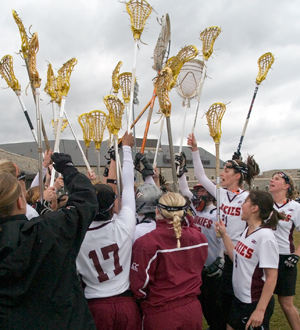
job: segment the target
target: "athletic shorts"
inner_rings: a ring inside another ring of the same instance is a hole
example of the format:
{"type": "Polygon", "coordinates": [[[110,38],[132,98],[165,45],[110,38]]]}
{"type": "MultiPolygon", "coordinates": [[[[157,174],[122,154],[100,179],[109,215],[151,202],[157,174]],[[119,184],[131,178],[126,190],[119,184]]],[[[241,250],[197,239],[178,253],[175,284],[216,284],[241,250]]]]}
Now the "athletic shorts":
{"type": "Polygon", "coordinates": [[[277,283],[275,288],[274,293],[280,296],[294,296],[295,294],[297,275],[297,265],[294,266],[296,267],[286,267],[284,263],[284,261],[291,255],[280,255],[279,262],[277,283]]]}
{"type": "MultiPolygon", "coordinates": [[[[245,327],[251,315],[256,308],[258,302],[254,303],[247,304],[242,302],[235,297],[234,297],[231,308],[229,316],[228,323],[234,330],[245,330],[245,327]]],[[[269,330],[269,322],[274,310],[275,302],[273,295],[267,307],[261,327],[255,327],[254,330],[269,330]]]]}

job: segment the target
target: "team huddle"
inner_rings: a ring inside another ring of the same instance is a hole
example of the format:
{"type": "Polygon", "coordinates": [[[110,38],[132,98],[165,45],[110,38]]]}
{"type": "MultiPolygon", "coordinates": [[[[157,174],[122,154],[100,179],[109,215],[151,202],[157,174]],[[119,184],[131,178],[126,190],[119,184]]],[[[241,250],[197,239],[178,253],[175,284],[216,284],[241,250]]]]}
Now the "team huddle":
{"type": "Polygon", "coordinates": [[[216,205],[217,187],[205,174],[194,134],[189,135],[188,144],[192,151],[194,170],[199,183],[190,190],[185,175],[187,171],[184,152],[175,156],[180,193],[173,192],[168,185],[160,182],[158,172],[148,161],[144,155],[139,153],[132,157],[134,137],[126,132],[122,139],[122,192],[118,197],[116,183],[116,168],[114,151],[110,149],[110,158],[101,182],[96,181],[92,171],[87,177],[74,167],[70,155],[46,152],[43,165],[43,174],[47,184],[48,168],[54,167],[62,176],[57,178],[53,186],[45,189],[42,198],[33,190],[40,177],[33,179],[32,187],[26,191],[23,172],[13,163],[7,160],[0,160],[0,329],[156,329],[202,329],[202,320],[204,315],[210,330],[270,329],[269,323],[273,313],[276,295],[291,329],[300,329],[299,313],[293,304],[300,248],[293,245],[293,230],[300,230],[300,205],[295,201],[296,193],[292,179],[283,172],[274,173],[270,181],[269,192],[254,190],[249,192],[243,189],[244,182],[249,184],[260,168],[250,155],[245,162],[236,157],[226,162],[220,175],[221,183],[219,202],[221,214],[218,218],[216,205]],[[135,187],[134,169],[141,171],[144,183],[135,187]],[[58,199],[55,191],[63,188],[66,193],[58,199]]]}

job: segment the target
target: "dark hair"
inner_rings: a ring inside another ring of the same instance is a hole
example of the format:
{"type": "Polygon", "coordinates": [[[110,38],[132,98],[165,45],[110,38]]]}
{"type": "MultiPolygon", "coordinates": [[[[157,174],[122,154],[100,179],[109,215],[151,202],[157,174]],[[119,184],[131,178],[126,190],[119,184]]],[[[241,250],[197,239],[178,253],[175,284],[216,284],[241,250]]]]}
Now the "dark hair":
{"type": "Polygon", "coordinates": [[[111,219],[111,218],[113,214],[113,207],[117,196],[113,190],[112,187],[106,184],[95,184],[94,187],[96,191],[99,209],[98,213],[96,216],[95,221],[103,221],[111,219]]]}
{"type": "Polygon", "coordinates": [[[283,214],[278,213],[273,207],[274,206],[274,202],[273,198],[271,194],[267,192],[256,190],[251,190],[247,198],[249,198],[252,204],[258,206],[259,210],[259,216],[262,220],[262,222],[261,227],[265,227],[270,228],[274,230],[278,227],[277,226],[279,220],[284,218],[283,214]]]}
{"type": "Polygon", "coordinates": [[[234,173],[238,173],[242,175],[241,176],[239,180],[239,185],[240,187],[243,183],[244,180],[249,186],[251,186],[251,182],[255,176],[259,174],[260,170],[259,166],[254,159],[253,156],[248,155],[247,158],[246,163],[245,163],[238,159],[230,160],[228,160],[225,164],[226,167],[234,169],[234,173]],[[230,163],[229,166],[226,164],[230,163]]]}

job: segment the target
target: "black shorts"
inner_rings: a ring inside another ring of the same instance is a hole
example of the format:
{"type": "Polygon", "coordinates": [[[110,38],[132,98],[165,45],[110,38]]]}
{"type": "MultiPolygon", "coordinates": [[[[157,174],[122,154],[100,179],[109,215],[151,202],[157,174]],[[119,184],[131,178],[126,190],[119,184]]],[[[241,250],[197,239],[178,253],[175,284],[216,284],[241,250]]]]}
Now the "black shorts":
{"type": "Polygon", "coordinates": [[[279,258],[278,276],[277,283],[275,288],[274,293],[280,296],[294,296],[295,294],[297,275],[297,265],[294,266],[296,267],[286,267],[284,263],[284,261],[291,255],[280,255],[279,258]]]}
{"type": "MultiPolygon", "coordinates": [[[[251,315],[256,308],[258,302],[254,303],[244,303],[240,301],[235,297],[234,298],[231,307],[229,315],[228,324],[235,330],[245,330],[245,327],[251,315]]],[[[269,322],[274,310],[275,302],[273,295],[268,305],[265,313],[263,322],[261,327],[255,327],[254,330],[269,330],[269,322]]]]}

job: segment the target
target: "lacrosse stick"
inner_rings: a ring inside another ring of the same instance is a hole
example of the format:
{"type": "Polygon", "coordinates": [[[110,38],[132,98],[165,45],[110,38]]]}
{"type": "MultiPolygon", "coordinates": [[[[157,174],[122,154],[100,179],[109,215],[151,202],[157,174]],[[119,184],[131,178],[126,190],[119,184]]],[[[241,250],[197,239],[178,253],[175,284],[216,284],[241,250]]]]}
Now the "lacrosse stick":
{"type": "MultiPolygon", "coordinates": [[[[226,108],[225,104],[221,103],[214,103],[209,109],[206,113],[207,123],[208,123],[210,135],[213,139],[215,143],[216,157],[216,180],[217,178],[216,187],[217,210],[217,222],[220,218],[220,165],[219,148],[222,131],[221,130],[221,121],[225,112],[226,108]]],[[[220,238],[220,233],[217,233],[217,237],[220,238]]]]}
{"type": "Polygon", "coordinates": [[[130,100],[130,91],[131,85],[132,73],[130,72],[124,72],[118,76],[119,86],[122,92],[122,97],[124,101],[126,115],[127,121],[127,126],[129,122],[129,113],[128,108],[130,100]]]}
{"type": "MultiPolygon", "coordinates": [[[[66,127],[67,127],[68,123],[67,119],[63,119],[63,120],[62,124],[63,122],[61,129],[61,133],[63,132],[66,127]]],[[[55,130],[57,126],[58,120],[57,118],[55,123],[54,119],[53,118],[51,122],[54,129],[55,130]]]]}
{"type": "Polygon", "coordinates": [[[131,25],[131,29],[133,33],[134,43],[134,51],[133,64],[131,84],[130,98],[129,111],[128,115],[129,119],[127,131],[130,132],[131,128],[131,122],[133,107],[133,102],[134,86],[136,78],[136,62],[138,45],[138,41],[139,41],[145,25],[147,19],[152,11],[152,7],[144,0],[131,0],[126,3],[126,9],[130,17],[131,25]]]}
{"type": "Polygon", "coordinates": [[[84,113],[78,116],[78,121],[82,129],[83,133],[83,137],[86,148],[86,153],[85,151],[86,157],[87,159],[88,157],[88,152],[90,145],[90,143],[93,137],[93,126],[91,122],[89,113],[84,113]]]}
{"type": "Polygon", "coordinates": [[[174,153],[172,137],[171,130],[170,116],[171,112],[171,104],[169,100],[169,95],[170,85],[172,81],[173,77],[172,75],[172,71],[169,67],[165,67],[159,74],[155,82],[155,86],[160,107],[161,114],[162,112],[166,118],[169,144],[169,148],[171,160],[172,172],[174,191],[178,192],[176,169],[174,159],[174,153]]]}
{"type": "Polygon", "coordinates": [[[251,113],[256,96],[259,86],[264,79],[266,79],[268,72],[272,65],[274,61],[274,56],[270,52],[263,54],[258,60],[259,72],[256,78],[256,85],[253,97],[250,106],[244,126],[240,140],[237,150],[237,155],[240,155],[240,151],[241,147],[247,127],[251,113]]]}
{"type": "MultiPolygon", "coordinates": [[[[60,105],[60,109],[57,127],[54,146],[54,152],[59,152],[59,148],[62,124],[64,115],[65,115],[73,134],[73,131],[71,127],[70,122],[67,117],[65,110],[65,100],[70,88],[70,77],[75,65],[77,64],[77,59],[73,58],[68,61],[68,62],[64,63],[62,67],[58,71],[58,76],[56,80],[57,82],[57,88],[60,99],[57,101],[60,105]]],[[[80,151],[82,151],[83,158],[86,164],[89,171],[91,171],[83,151],[77,138],[75,139],[79,147],[80,151]]],[[[50,186],[53,186],[54,182],[55,174],[55,170],[53,166],[51,174],[50,186]]]]}
{"type": "MultiPolygon", "coordinates": [[[[22,21],[17,14],[16,11],[12,10],[13,17],[18,27],[20,34],[22,43],[21,45],[21,49],[19,53],[24,60],[25,62],[29,78],[34,100],[35,103],[36,101],[36,96],[34,84],[30,77],[30,71],[32,68],[30,70],[29,47],[30,47],[28,39],[25,28],[22,21]]],[[[50,147],[43,121],[42,116],[40,118],[41,123],[41,127],[44,139],[45,144],[48,151],[50,150],[50,147]]],[[[32,40],[34,41],[31,41],[31,45],[36,42],[36,40],[32,40]]],[[[37,35],[36,37],[33,39],[37,39],[37,35]]]]}
{"type": "Polygon", "coordinates": [[[119,84],[119,72],[121,67],[123,63],[122,61],[119,61],[112,73],[112,81],[113,93],[117,96],[120,87],[119,84]]]}
{"type": "Polygon", "coordinates": [[[107,115],[102,111],[98,110],[94,110],[89,113],[89,114],[93,128],[93,139],[95,144],[95,148],[97,153],[97,174],[100,179],[100,151],[101,145],[103,138],[104,132],[107,125],[107,115]]]}
{"type": "Polygon", "coordinates": [[[41,80],[38,72],[36,68],[36,55],[39,49],[39,45],[37,33],[35,32],[29,42],[28,47],[28,61],[29,75],[30,81],[34,89],[35,93],[36,115],[37,124],[38,150],[38,156],[39,178],[39,185],[40,199],[42,203],[43,197],[43,179],[42,170],[43,156],[42,139],[41,134],[42,130],[41,119],[41,115],[39,103],[40,91],[41,80]]]}
{"type": "Polygon", "coordinates": [[[193,59],[198,55],[198,51],[196,47],[192,45],[188,46],[186,46],[181,49],[176,56],[169,58],[166,64],[166,67],[168,67],[172,70],[172,74],[173,76],[172,81],[169,87],[169,91],[170,90],[175,86],[179,72],[184,64],[185,63],[193,59]]]}
{"type": "Polygon", "coordinates": [[[108,128],[113,136],[114,140],[115,155],[116,161],[117,182],[118,196],[118,204],[120,207],[120,195],[121,191],[120,172],[120,162],[118,150],[118,133],[122,125],[122,116],[124,112],[124,105],[116,96],[110,95],[106,95],[108,96],[105,96],[103,101],[109,113],[109,123],[108,128]]]}
{"type": "Polygon", "coordinates": [[[206,76],[206,72],[207,68],[206,64],[208,60],[213,52],[213,46],[215,41],[221,32],[220,28],[216,26],[212,26],[205,29],[205,30],[200,33],[200,38],[202,41],[202,49],[203,71],[200,83],[198,86],[197,95],[197,102],[195,114],[194,123],[192,129],[192,133],[194,133],[197,120],[198,113],[202,91],[202,90],[206,76]]]}
{"type": "Polygon", "coordinates": [[[50,96],[51,100],[53,116],[54,134],[54,136],[56,136],[57,126],[58,122],[56,114],[56,109],[55,102],[59,102],[60,99],[58,91],[56,77],[55,79],[51,63],[48,64],[47,75],[47,81],[45,85],[44,91],[50,96]]]}
{"type": "MultiPolygon", "coordinates": [[[[168,56],[170,45],[170,32],[171,34],[169,14],[162,15],[161,26],[161,30],[155,47],[153,56],[154,62],[153,69],[159,73],[163,67],[163,64],[166,56],[168,56]]],[[[140,152],[144,153],[146,143],[153,111],[156,95],[156,91],[155,86],[153,92],[150,102],[151,102],[150,107],[144,132],[143,140],[140,152]]]]}
{"type": "MultiPolygon", "coordinates": [[[[182,130],[181,140],[180,144],[179,153],[182,153],[182,148],[184,135],[185,121],[186,123],[187,108],[190,108],[190,100],[194,98],[197,94],[197,89],[201,80],[202,76],[203,68],[203,62],[196,59],[192,59],[184,64],[181,69],[178,75],[177,82],[177,93],[181,96],[183,100],[184,112],[184,116],[182,130]]],[[[179,166],[178,169],[179,172],[179,166]]]]}
{"type": "Polygon", "coordinates": [[[10,55],[6,55],[1,59],[0,66],[0,72],[1,76],[5,79],[9,87],[14,91],[18,98],[27,121],[33,136],[38,146],[38,139],[30,118],[25,106],[21,97],[21,87],[17,79],[14,74],[13,67],[13,57],[10,55]]]}

